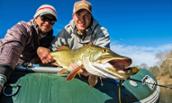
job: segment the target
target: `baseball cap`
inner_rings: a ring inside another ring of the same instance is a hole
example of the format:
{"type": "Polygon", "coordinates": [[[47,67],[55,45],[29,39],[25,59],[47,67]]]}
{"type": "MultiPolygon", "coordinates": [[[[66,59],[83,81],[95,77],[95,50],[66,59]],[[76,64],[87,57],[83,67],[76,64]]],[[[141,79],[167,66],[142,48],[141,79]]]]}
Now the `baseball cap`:
{"type": "Polygon", "coordinates": [[[91,13],[92,12],[92,8],[91,3],[85,0],[81,0],[83,1],[79,1],[75,2],[73,10],[73,14],[82,9],[84,9],[90,12],[91,13]]]}

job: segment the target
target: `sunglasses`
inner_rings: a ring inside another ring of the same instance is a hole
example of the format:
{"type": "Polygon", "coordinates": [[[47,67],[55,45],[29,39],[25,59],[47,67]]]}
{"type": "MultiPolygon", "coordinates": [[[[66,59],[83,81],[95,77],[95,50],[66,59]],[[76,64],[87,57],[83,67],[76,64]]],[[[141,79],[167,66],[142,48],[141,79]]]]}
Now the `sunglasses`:
{"type": "Polygon", "coordinates": [[[41,20],[45,22],[46,21],[50,23],[52,25],[54,25],[56,21],[53,17],[48,16],[44,15],[40,16],[41,20]]]}

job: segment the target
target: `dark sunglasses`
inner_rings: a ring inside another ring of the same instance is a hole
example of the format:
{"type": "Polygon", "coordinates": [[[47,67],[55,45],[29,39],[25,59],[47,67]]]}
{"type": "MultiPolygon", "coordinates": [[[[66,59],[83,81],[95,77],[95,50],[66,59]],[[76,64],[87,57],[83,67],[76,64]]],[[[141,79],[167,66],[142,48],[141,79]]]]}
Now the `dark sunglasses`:
{"type": "Polygon", "coordinates": [[[56,21],[53,17],[48,16],[44,15],[40,16],[41,20],[45,22],[46,21],[50,23],[52,25],[54,25],[56,21]]]}

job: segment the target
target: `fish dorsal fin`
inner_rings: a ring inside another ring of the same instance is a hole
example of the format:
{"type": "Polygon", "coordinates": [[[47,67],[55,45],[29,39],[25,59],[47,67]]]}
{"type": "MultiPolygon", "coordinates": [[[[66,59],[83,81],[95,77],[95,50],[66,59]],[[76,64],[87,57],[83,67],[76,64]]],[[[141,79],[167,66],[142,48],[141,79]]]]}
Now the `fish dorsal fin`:
{"type": "Polygon", "coordinates": [[[67,69],[63,69],[59,71],[58,74],[64,74],[68,73],[67,69]]]}
{"type": "Polygon", "coordinates": [[[91,42],[83,44],[85,46],[92,46],[93,44],[94,43],[91,42]]]}
{"type": "Polygon", "coordinates": [[[57,51],[64,50],[69,50],[71,49],[67,46],[62,46],[58,48],[57,47],[57,51]]]}

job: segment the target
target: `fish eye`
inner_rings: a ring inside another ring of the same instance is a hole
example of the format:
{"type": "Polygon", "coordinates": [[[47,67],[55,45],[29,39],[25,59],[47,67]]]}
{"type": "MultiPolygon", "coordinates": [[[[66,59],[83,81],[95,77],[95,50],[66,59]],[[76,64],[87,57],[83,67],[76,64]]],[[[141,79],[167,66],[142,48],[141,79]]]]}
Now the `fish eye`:
{"type": "Polygon", "coordinates": [[[103,52],[107,52],[107,49],[103,49],[103,52]]]}

